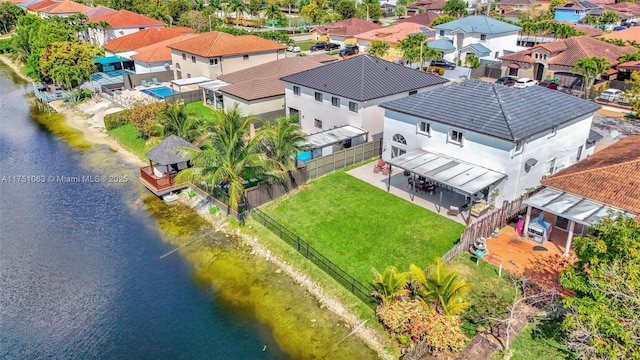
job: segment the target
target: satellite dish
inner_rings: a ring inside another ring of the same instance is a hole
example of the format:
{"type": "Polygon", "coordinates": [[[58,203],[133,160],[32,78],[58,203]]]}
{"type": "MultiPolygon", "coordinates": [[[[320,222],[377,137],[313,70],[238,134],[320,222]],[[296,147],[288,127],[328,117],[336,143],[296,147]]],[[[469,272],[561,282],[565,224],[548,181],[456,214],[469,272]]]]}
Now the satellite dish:
{"type": "Polygon", "coordinates": [[[612,130],[610,134],[611,138],[615,140],[616,138],[620,136],[620,135],[619,131],[616,130],[612,130]]]}

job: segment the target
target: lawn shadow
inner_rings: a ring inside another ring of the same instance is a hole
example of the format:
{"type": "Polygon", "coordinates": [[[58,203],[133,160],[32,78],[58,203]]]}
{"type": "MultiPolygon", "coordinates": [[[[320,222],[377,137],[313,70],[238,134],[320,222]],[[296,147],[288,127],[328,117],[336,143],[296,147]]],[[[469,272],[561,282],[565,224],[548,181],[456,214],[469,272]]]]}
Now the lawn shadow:
{"type": "Polygon", "coordinates": [[[533,324],[533,328],[531,334],[532,339],[542,342],[547,346],[554,349],[563,355],[565,359],[578,359],[567,348],[563,343],[563,339],[565,338],[565,332],[562,328],[562,316],[549,319],[543,319],[538,321],[533,324]]]}

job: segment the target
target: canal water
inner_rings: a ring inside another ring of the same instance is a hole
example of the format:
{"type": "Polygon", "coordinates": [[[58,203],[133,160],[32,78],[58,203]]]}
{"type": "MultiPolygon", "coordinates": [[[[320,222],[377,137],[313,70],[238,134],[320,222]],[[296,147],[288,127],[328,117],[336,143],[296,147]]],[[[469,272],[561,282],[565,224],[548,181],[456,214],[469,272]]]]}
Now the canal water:
{"type": "Polygon", "coordinates": [[[359,339],[347,336],[350,330],[332,314],[318,308],[317,302],[269,263],[249,255],[249,250],[228,241],[208,228],[187,208],[165,204],[147,193],[138,182],[136,166],[126,163],[104,146],[95,146],[81,152],[51,133],[41,124],[58,121],[57,115],[42,114],[26,100],[30,85],[20,82],[10,70],[0,63],[0,359],[92,359],[372,359],[374,355],[359,339]],[[179,245],[191,244],[181,251],[162,257],[179,245]]]}

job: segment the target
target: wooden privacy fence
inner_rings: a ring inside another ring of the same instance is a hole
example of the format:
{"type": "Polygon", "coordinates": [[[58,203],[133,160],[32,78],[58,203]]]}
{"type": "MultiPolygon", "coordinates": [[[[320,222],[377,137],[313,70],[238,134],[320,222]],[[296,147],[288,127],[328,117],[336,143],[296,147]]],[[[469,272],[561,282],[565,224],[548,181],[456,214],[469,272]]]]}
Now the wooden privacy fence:
{"type": "Polygon", "coordinates": [[[381,155],[381,141],[373,141],[354,146],[328,155],[305,162],[307,174],[307,178],[311,180],[362,161],[377,157],[381,155]]]}
{"type": "Polygon", "coordinates": [[[526,208],[525,200],[540,190],[541,187],[525,194],[513,201],[504,205],[500,208],[489,213],[484,217],[465,228],[458,243],[444,255],[442,256],[442,260],[447,263],[457,256],[466,252],[473,243],[478,239],[482,237],[487,238],[493,233],[495,229],[504,227],[508,222],[508,220],[526,208]]]}
{"type": "Polygon", "coordinates": [[[256,220],[282,239],[294,247],[301,254],[311,261],[359,298],[367,305],[374,306],[372,295],[374,289],[361,283],[352,276],[331,261],[290,230],[279,223],[257,208],[253,208],[251,214],[256,220]]]}
{"type": "Polygon", "coordinates": [[[251,206],[256,207],[275,199],[283,195],[292,189],[294,189],[308,181],[306,167],[301,167],[296,170],[296,172],[290,172],[286,182],[284,184],[280,183],[271,183],[273,184],[262,183],[245,191],[245,195],[248,202],[251,206]]]}

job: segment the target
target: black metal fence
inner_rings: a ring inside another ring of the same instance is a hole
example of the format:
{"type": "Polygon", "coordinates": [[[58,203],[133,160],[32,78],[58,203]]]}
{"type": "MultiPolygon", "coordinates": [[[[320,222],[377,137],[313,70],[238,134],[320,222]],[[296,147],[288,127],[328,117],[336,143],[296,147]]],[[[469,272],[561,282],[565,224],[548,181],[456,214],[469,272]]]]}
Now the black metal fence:
{"type": "Polygon", "coordinates": [[[251,215],[255,216],[256,220],[291,245],[295,247],[297,251],[303,255],[332,277],[364,302],[373,307],[375,304],[372,297],[373,288],[366,286],[335,264],[287,228],[257,208],[251,209],[251,215]]]}

